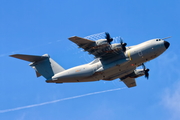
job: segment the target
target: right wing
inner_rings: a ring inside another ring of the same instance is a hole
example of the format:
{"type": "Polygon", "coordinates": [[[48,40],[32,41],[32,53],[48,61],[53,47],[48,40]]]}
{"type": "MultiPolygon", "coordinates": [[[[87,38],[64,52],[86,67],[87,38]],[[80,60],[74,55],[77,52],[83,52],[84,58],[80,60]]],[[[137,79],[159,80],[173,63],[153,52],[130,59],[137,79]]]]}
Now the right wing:
{"type": "Polygon", "coordinates": [[[136,85],[136,83],[135,78],[132,78],[128,77],[120,81],[123,81],[126,85],[128,88],[133,87],[137,86],[136,85]]]}

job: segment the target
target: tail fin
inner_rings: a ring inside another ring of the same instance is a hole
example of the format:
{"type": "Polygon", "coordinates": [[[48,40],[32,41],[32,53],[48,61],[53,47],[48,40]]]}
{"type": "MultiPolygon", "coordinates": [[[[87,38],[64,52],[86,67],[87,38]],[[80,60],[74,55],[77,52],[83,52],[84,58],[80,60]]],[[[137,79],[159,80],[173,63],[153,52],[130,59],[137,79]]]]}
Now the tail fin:
{"type": "Polygon", "coordinates": [[[54,77],[54,74],[64,71],[65,69],[63,68],[57,63],[52,59],[50,58],[48,54],[46,54],[42,56],[29,55],[17,54],[13,54],[15,55],[11,55],[9,56],[24,60],[31,62],[29,65],[33,68],[35,69],[37,77],[41,76],[41,75],[47,79],[48,80],[49,78],[50,80],[53,75],[54,77]]]}

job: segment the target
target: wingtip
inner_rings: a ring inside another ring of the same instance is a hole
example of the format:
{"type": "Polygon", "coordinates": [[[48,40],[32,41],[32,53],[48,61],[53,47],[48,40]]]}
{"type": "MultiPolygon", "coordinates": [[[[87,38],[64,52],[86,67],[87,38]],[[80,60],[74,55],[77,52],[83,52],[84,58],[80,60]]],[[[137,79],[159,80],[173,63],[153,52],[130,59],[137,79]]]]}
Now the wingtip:
{"type": "Polygon", "coordinates": [[[12,54],[14,55],[9,55],[9,57],[13,57],[18,54],[12,54]]]}
{"type": "Polygon", "coordinates": [[[9,55],[9,57],[15,57],[19,55],[25,55],[23,54],[11,54],[13,55],[9,55]]]}
{"type": "Polygon", "coordinates": [[[79,36],[72,36],[67,39],[71,40],[70,39],[78,37],[79,36]]]}

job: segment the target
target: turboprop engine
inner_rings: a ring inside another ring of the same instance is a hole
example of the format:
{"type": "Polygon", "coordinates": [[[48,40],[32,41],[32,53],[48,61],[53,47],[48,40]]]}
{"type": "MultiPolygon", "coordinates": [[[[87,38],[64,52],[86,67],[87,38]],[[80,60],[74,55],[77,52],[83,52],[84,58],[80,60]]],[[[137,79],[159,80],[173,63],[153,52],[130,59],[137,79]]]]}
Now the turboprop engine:
{"type": "Polygon", "coordinates": [[[134,78],[135,78],[145,75],[144,69],[135,69],[137,70],[133,70],[135,71],[129,75],[129,77],[134,78]]]}

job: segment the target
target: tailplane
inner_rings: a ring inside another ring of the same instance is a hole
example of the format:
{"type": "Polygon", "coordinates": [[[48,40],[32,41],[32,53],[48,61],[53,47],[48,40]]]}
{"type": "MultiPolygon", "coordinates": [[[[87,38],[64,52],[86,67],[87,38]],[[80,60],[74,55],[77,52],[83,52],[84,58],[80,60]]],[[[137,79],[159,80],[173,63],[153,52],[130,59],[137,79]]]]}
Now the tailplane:
{"type": "Polygon", "coordinates": [[[11,55],[9,56],[24,60],[31,62],[29,65],[34,69],[35,69],[36,73],[37,78],[38,77],[42,75],[44,77],[48,80],[49,79],[57,73],[64,71],[65,69],[62,67],[52,59],[51,59],[49,55],[47,54],[41,56],[29,55],[17,54],[13,54],[15,55],[11,55]]]}

